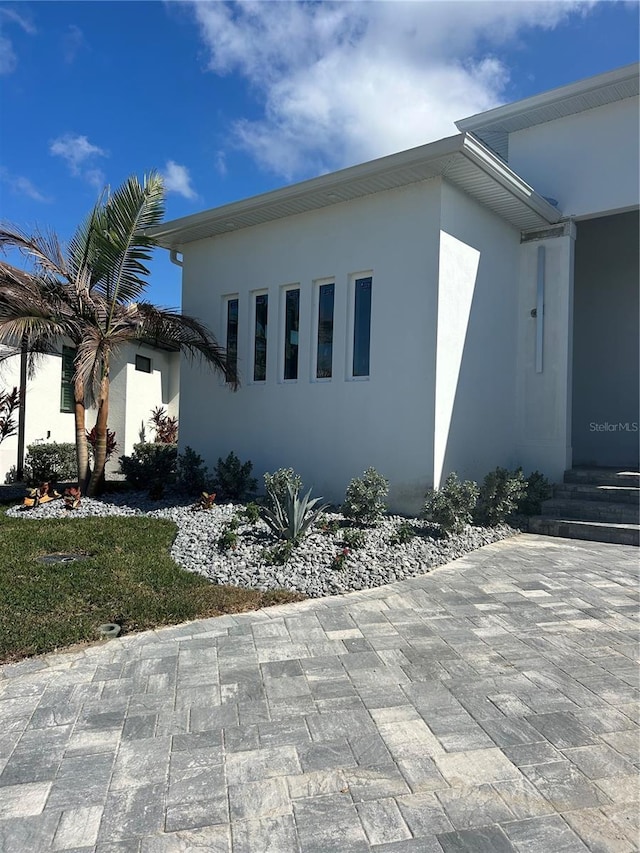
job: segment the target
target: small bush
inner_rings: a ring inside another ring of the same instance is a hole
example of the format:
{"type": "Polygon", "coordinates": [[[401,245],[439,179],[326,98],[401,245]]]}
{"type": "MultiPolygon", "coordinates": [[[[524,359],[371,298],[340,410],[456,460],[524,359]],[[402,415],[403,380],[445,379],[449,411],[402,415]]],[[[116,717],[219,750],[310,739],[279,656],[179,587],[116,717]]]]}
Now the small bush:
{"type": "Polygon", "coordinates": [[[480,489],[474,519],[480,524],[486,526],[495,526],[505,521],[517,509],[519,502],[526,496],[527,482],[520,467],[513,472],[498,466],[494,471],[489,472],[486,476],[480,489]]]}
{"type": "Polygon", "coordinates": [[[34,485],[44,482],[56,482],[76,479],[77,473],[76,448],[74,443],[61,443],[51,442],[47,443],[32,444],[27,447],[27,454],[24,467],[24,474],[27,482],[34,485]]]}
{"type": "Polygon", "coordinates": [[[389,481],[371,467],[366,470],[361,478],[353,478],[346,489],[345,501],[340,511],[348,518],[359,523],[372,525],[377,523],[386,510],[386,499],[389,487],[389,481]]]}
{"type": "MultiPolygon", "coordinates": [[[[106,460],[108,460],[113,454],[117,448],[116,433],[107,428],[106,445],[106,460]]],[[[86,431],[86,438],[89,445],[89,450],[92,461],[95,459],[95,451],[98,437],[95,425],[90,431],[86,431]]]]}
{"type": "Polygon", "coordinates": [[[266,472],[264,475],[264,482],[266,493],[266,504],[273,510],[275,507],[274,497],[276,497],[281,505],[285,505],[287,498],[287,491],[289,484],[296,492],[300,492],[302,488],[302,478],[291,468],[281,468],[273,473],[266,472]]]}
{"type": "Polygon", "coordinates": [[[183,452],[177,455],[177,460],[176,479],[178,487],[184,492],[189,495],[193,495],[202,494],[206,487],[207,468],[201,456],[194,451],[191,447],[186,446],[183,452]]]}
{"type": "Polygon", "coordinates": [[[263,560],[268,565],[284,565],[288,560],[293,552],[295,544],[293,541],[288,540],[277,545],[270,549],[265,549],[263,552],[263,560]]]}
{"type": "Polygon", "coordinates": [[[520,498],[517,508],[517,512],[523,515],[531,516],[540,514],[542,503],[553,497],[553,487],[546,477],[538,471],[533,471],[527,478],[527,490],[523,497],[520,498]]]}
{"type": "Polygon", "coordinates": [[[254,502],[249,502],[241,513],[244,519],[247,524],[255,524],[259,520],[260,516],[260,510],[258,505],[254,502]]]}
{"type": "Polygon", "coordinates": [[[440,489],[427,492],[423,515],[427,521],[438,525],[442,531],[448,534],[461,533],[467,524],[471,524],[479,490],[477,484],[473,481],[459,481],[456,474],[452,472],[447,478],[444,484],[440,489]]]}
{"type": "Polygon", "coordinates": [[[218,549],[223,552],[235,549],[237,546],[239,537],[237,531],[237,525],[231,521],[222,530],[217,542],[218,549]]]}
{"type": "Polygon", "coordinates": [[[165,486],[174,484],[176,479],[177,455],[177,449],[176,445],[153,443],[139,443],[134,446],[132,455],[120,457],[120,470],[125,476],[128,483],[135,489],[147,489],[155,497],[161,496],[165,486]]]}
{"type": "Polygon", "coordinates": [[[240,501],[251,496],[255,493],[257,483],[256,479],[250,476],[253,468],[252,462],[241,463],[235,453],[231,451],[225,460],[219,457],[214,473],[215,478],[214,485],[216,491],[223,500],[235,500],[240,501]]]}
{"type": "Polygon", "coordinates": [[[403,521],[398,527],[393,535],[389,538],[389,543],[393,545],[402,545],[407,543],[417,535],[414,527],[408,521],[403,521]]]}
{"type": "Polygon", "coordinates": [[[343,545],[351,550],[354,550],[363,547],[365,540],[364,531],[353,528],[348,528],[343,531],[342,539],[343,545]]]}

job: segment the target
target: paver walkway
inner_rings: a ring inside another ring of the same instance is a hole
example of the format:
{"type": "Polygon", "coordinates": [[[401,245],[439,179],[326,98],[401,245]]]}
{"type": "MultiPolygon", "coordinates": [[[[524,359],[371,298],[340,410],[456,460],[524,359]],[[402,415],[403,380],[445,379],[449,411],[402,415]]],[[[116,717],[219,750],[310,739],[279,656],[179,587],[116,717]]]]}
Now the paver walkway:
{"type": "Polygon", "coordinates": [[[24,662],[0,670],[0,850],[15,853],[57,850],[78,853],[174,853],[191,850],[242,853],[393,853],[630,851],[638,849],[638,692],[637,650],[638,550],[630,547],[521,536],[487,547],[423,577],[363,592],[143,633],[78,652],[24,662]]]}

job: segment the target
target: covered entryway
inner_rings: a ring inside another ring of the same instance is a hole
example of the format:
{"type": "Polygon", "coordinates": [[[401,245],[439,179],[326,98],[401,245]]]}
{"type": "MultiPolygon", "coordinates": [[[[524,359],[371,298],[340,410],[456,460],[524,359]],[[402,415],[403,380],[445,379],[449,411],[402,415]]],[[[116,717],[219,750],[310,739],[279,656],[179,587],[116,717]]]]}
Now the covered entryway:
{"type": "Polygon", "coordinates": [[[639,260],[639,213],[635,211],[578,222],[575,250],[572,437],[574,465],[603,466],[619,466],[638,470],[639,442],[639,260]]]}

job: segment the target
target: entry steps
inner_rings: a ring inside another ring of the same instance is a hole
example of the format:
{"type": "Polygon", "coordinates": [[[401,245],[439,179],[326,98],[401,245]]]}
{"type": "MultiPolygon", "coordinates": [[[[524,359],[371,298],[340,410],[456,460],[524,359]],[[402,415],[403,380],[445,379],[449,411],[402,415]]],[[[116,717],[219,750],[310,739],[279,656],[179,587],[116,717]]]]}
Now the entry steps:
{"type": "Polygon", "coordinates": [[[541,515],[529,520],[529,532],[561,537],[640,546],[640,472],[615,468],[589,468],[577,467],[564,472],[564,483],[554,486],[554,497],[542,504],[541,515]]]}

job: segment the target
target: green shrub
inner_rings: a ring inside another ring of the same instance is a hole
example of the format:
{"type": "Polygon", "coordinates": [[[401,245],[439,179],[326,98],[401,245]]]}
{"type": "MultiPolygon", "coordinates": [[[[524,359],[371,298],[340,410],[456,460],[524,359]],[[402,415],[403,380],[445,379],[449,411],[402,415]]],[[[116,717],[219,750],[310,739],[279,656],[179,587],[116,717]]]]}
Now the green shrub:
{"type": "Polygon", "coordinates": [[[262,507],[261,514],[262,518],[276,536],[282,539],[297,543],[304,537],[326,507],[326,504],[315,509],[314,508],[321,498],[310,499],[311,489],[301,498],[296,490],[289,484],[287,488],[286,502],[282,505],[275,495],[271,496],[275,506],[274,510],[268,506],[262,507]]]}
{"type": "Polygon", "coordinates": [[[348,528],[343,531],[342,540],[344,547],[354,550],[363,547],[365,540],[364,531],[353,528],[348,528]]]}
{"type": "Polygon", "coordinates": [[[276,508],[273,498],[276,496],[281,505],[285,505],[287,498],[287,489],[290,484],[295,492],[300,492],[302,488],[302,478],[291,468],[281,468],[273,473],[266,472],[264,475],[264,482],[266,494],[266,503],[272,510],[276,508]]]}
{"type": "Polygon", "coordinates": [[[341,510],[346,517],[363,524],[374,524],[378,522],[386,509],[386,499],[389,487],[389,481],[371,467],[366,470],[361,478],[353,478],[347,488],[344,503],[341,510]]]}
{"type": "Polygon", "coordinates": [[[24,468],[24,475],[27,482],[36,486],[42,482],[55,482],[73,480],[77,478],[76,447],[74,443],[62,443],[51,442],[28,445],[24,468]]]}
{"type": "Polygon", "coordinates": [[[255,524],[259,520],[260,516],[260,510],[258,505],[254,502],[249,502],[241,513],[244,519],[247,524],[255,524]]]}
{"type": "Polygon", "coordinates": [[[533,471],[527,478],[527,489],[525,494],[520,498],[517,508],[518,513],[529,516],[540,514],[542,503],[553,497],[553,487],[546,477],[538,471],[533,471]]]}
{"type": "Polygon", "coordinates": [[[222,530],[217,542],[218,549],[223,552],[237,548],[238,538],[237,527],[230,523],[229,522],[222,530]]]}
{"type": "Polygon", "coordinates": [[[393,545],[400,545],[408,543],[413,538],[417,535],[414,527],[408,521],[403,521],[398,527],[393,535],[389,538],[389,543],[393,545]]]}
{"type": "Polygon", "coordinates": [[[265,549],[263,552],[263,560],[268,565],[284,565],[290,557],[293,551],[295,543],[291,540],[287,540],[277,545],[270,549],[265,549]]]}
{"type": "Polygon", "coordinates": [[[240,501],[251,496],[255,493],[257,483],[256,479],[250,476],[253,468],[252,462],[241,463],[235,453],[231,451],[225,460],[219,457],[214,473],[214,487],[219,497],[224,500],[235,500],[240,501]]]}
{"type": "Polygon", "coordinates": [[[437,490],[431,490],[427,492],[423,513],[424,518],[429,522],[437,524],[442,531],[450,535],[454,533],[461,533],[466,525],[471,523],[479,491],[477,484],[473,481],[459,481],[456,474],[452,472],[447,478],[443,486],[437,490]]]}
{"type": "Polygon", "coordinates": [[[201,494],[206,488],[207,467],[204,463],[203,458],[190,447],[186,446],[183,452],[177,455],[177,461],[176,478],[179,489],[189,495],[196,495],[201,494]]]}
{"type": "Polygon", "coordinates": [[[486,526],[495,526],[505,521],[516,509],[519,503],[526,494],[527,486],[521,467],[512,472],[502,467],[498,467],[486,475],[480,489],[474,517],[477,523],[486,526]]]}
{"type": "Polygon", "coordinates": [[[155,497],[161,496],[164,487],[175,483],[177,463],[177,445],[150,443],[139,443],[134,446],[132,455],[120,457],[120,471],[125,475],[127,482],[135,489],[147,489],[155,497]]]}

